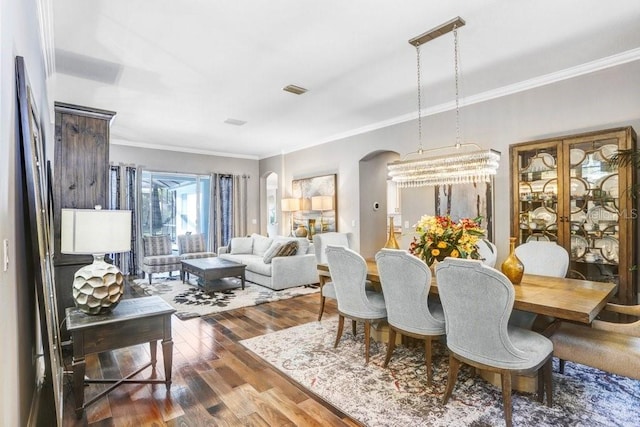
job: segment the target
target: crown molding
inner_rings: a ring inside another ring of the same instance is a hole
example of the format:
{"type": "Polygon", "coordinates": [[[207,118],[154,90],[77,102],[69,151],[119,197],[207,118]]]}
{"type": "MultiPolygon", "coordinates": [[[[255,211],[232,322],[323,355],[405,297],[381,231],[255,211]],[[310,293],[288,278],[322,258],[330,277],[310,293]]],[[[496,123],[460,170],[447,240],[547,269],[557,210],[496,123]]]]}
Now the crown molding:
{"type": "Polygon", "coordinates": [[[110,144],[140,148],[159,150],[171,151],[184,153],[208,155],[220,157],[235,158],[253,160],[259,160],[259,157],[254,155],[246,155],[240,154],[219,152],[207,150],[190,148],[186,147],[169,145],[162,145],[139,142],[110,137],[110,144]]]}

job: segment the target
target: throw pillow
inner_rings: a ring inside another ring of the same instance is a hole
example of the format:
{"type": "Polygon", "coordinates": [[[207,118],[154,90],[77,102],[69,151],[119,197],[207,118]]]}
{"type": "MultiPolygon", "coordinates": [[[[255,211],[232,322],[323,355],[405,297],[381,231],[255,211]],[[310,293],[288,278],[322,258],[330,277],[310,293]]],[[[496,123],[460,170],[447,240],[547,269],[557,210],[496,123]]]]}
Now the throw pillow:
{"type": "Polygon", "coordinates": [[[253,239],[250,237],[236,237],[231,239],[231,254],[252,254],[253,246],[253,239]]]}
{"type": "Polygon", "coordinates": [[[278,243],[274,242],[265,253],[263,258],[263,262],[267,264],[271,263],[272,260],[277,254],[283,245],[283,244],[278,243]]]}
{"type": "Polygon", "coordinates": [[[285,244],[284,244],[275,256],[278,257],[291,256],[296,254],[298,247],[298,242],[296,241],[291,241],[285,244]]]}
{"type": "Polygon", "coordinates": [[[250,236],[253,238],[253,255],[263,256],[271,246],[273,241],[271,238],[254,233],[250,236]]]}

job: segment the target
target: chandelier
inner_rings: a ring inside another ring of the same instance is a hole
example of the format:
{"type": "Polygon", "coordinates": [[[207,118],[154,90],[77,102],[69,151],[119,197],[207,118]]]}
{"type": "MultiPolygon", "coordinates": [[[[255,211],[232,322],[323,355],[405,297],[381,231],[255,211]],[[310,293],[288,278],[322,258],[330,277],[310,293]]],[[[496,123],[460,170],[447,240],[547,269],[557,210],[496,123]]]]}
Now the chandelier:
{"type": "Polygon", "coordinates": [[[388,163],[388,175],[400,188],[471,183],[487,182],[496,174],[500,158],[500,152],[493,150],[486,150],[476,144],[460,142],[459,100],[458,43],[457,29],[466,24],[462,18],[457,17],[408,41],[416,48],[417,63],[418,133],[419,149],[415,152],[409,153],[403,159],[388,163]],[[452,146],[424,150],[422,146],[421,99],[420,45],[452,31],[454,36],[455,80],[456,143],[452,146]],[[436,151],[444,151],[437,156],[427,156],[428,152],[434,155],[436,151]]]}

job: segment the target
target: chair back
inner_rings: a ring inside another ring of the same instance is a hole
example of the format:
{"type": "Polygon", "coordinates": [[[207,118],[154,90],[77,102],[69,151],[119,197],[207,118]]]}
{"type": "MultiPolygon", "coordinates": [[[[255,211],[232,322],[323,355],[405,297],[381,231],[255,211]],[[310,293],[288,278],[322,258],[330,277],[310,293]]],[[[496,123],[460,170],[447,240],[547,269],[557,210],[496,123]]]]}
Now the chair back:
{"type": "Polygon", "coordinates": [[[189,233],[178,236],[178,249],[180,255],[190,253],[206,252],[207,251],[205,239],[203,234],[196,234],[189,233]]]}
{"type": "Polygon", "coordinates": [[[524,270],[525,274],[530,274],[554,277],[565,277],[569,266],[569,254],[565,249],[554,242],[540,241],[530,241],[515,248],[515,255],[520,259],[524,266],[524,270]]]}
{"type": "Polygon", "coordinates": [[[367,273],[367,268],[365,259],[358,253],[344,246],[328,245],[326,249],[326,254],[331,278],[334,285],[338,307],[338,310],[345,315],[360,318],[372,318],[372,312],[376,312],[376,316],[379,310],[372,307],[367,297],[365,289],[365,284],[367,273]]]}
{"type": "Polygon", "coordinates": [[[445,333],[445,324],[443,319],[434,317],[429,307],[429,294],[432,276],[430,268],[421,260],[403,250],[389,249],[383,249],[376,254],[376,260],[386,305],[388,323],[397,328],[410,332],[423,335],[440,335],[445,333]]]}
{"type": "Polygon", "coordinates": [[[331,232],[316,234],[313,237],[314,248],[317,261],[318,264],[327,264],[326,249],[328,245],[333,245],[342,246],[353,249],[353,233],[331,232]]]}
{"type": "Polygon", "coordinates": [[[513,346],[508,334],[507,327],[515,297],[513,285],[502,273],[476,260],[447,258],[435,268],[439,295],[444,309],[448,348],[455,353],[470,360],[492,366],[509,367],[527,359],[525,353],[513,346]]]}
{"type": "Polygon", "coordinates": [[[484,239],[480,239],[477,243],[478,249],[480,256],[480,260],[486,265],[490,267],[495,267],[497,259],[497,248],[493,243],[488,240],[484,239]]]}
{"type": "Polygon", "coordinates": [[[143,236],[143,246],[144,256],[172,255],[172,248],[171,241],[169,235],[158,235],[154,236],[143,236]]]}

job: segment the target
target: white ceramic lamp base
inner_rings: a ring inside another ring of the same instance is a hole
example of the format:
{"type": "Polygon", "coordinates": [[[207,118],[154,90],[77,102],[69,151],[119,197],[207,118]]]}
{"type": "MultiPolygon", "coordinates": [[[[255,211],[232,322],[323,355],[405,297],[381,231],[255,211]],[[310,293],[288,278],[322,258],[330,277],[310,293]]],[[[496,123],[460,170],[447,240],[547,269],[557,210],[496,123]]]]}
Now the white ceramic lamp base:
{"type": "Polygon", "coordinates": [[[75,305],[82,311],[88,314],[100,314],[111,311],[118,303],[123,294],[124,284],[124,277],[118,268],[111,264],[105,263],[103,255],[94,255],[94,262],[80,269],[75,273],[72,292],[75,305]]]}

